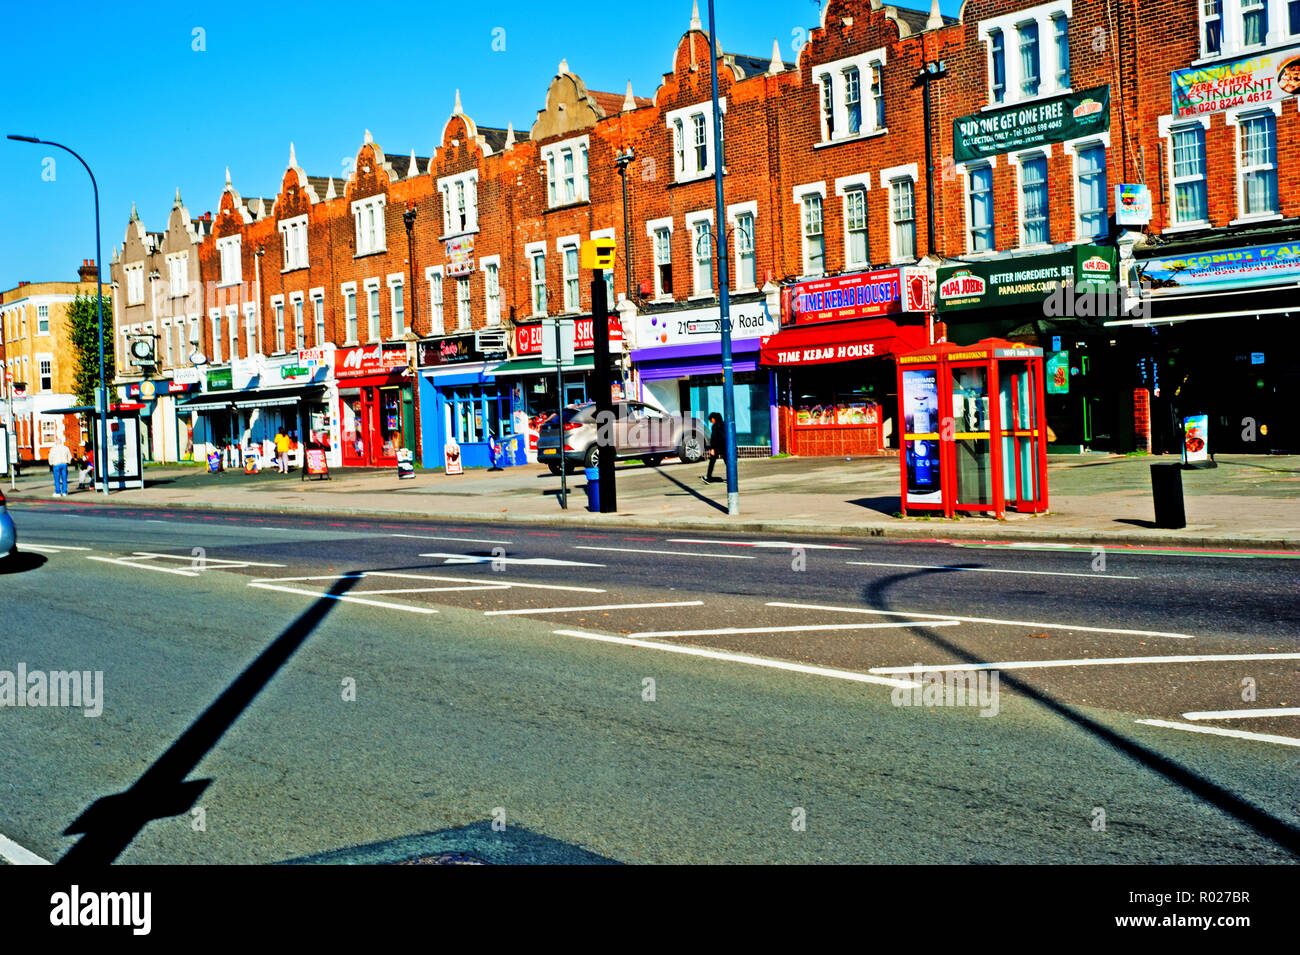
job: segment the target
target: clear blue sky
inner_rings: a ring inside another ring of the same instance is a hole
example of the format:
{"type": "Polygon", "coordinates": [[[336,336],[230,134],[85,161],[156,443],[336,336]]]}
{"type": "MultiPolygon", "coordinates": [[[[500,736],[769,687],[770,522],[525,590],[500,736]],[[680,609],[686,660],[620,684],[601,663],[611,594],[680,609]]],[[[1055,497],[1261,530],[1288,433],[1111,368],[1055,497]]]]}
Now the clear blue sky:
{"type": "MultiPolygon", "coordinates": [[[[578,28],[581,5],[566,7],[564,17],[541,15],[544,5],[505,0],[490,3],[396,2],[380,4],[242,2],[209,5],[51,2],[7,4],[5,67],[0,73],[3,133],[21,133],[65,143],[82,154],[99,179],[104,268],[125,231],[132,200],[149,231],[162,230],[177,186],[192,216],[217,208],[228,164],[235,187],[245,196],[274,195],[293,140],[299,164],[311,175],[340,175],[368,128],[388,153],[430,155],[459,87],[465,111],[481,125],[504,127],[509,120],[526,134],[562,56],[593,90],[622,91],[630,78],[637,95],[652,96],[690,19],[691,1],[610,4],[598,27],[578,28]],[[195,51],[194,28],[202,28],[205,51],[195,51]],[[493,51],[493,38],[504,39],[505,51],[493,51]]],[[[73,280],[81,259],[95,257],[90,183],[76,160],[59,149],[0,140],[0,289],[21,281],[73,280]],[[45,156],[54,156],[54,181],[45,180],[45,156]]],[[[777,38],[789,63],[795,31],[818,23],[819,6],[810,0],[718,0],[716,29],[726,51],[766,56],[777,38]]],[[[944,14],[956,16],[960,0],[941,0],[944,14]]],[[[928,0],[910,0],[900,5],[928,9],[928,0]]]]}

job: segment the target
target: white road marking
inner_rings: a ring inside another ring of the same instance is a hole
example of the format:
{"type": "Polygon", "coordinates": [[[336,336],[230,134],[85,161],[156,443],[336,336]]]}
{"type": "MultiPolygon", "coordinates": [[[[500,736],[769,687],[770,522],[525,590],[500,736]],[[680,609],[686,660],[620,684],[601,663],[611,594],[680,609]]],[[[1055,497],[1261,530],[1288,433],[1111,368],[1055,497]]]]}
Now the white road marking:
{"type": "Polygon", "coordinates": [[[946,620],[937,622],[925,621],[910,622],[906,621],[883,623],[826,625],[804,625],[780,627],[726,628],[699,630],[639,632],[631,636],[646,637],[673,637],[769,633],[783,633],[902,628],[917,626],[935,627],[960,625],[956,620],[946,620]]]}
{"type": "Polygon", "coordinates": [[[437,614],[437,610],[433,608],[420,607],[370,599],[344,594],[338,595],[295,588],[279,586],[257,582],[251,582],[249,586],[261,589],[308,596],[315,598],[325,598],[421,614],[437,614]]]}
{"type": "Polygon", "coordinates": [[[1289,737],[1269,734],[1261,734],[1245,731],[1160,720],[1146,719],[1138,719],[1135,723],[1198,733],[1258,741],[1296,747],[1300,747],[1300,738],[1289,737]]]}
{"type": "Polygon", "coordinates": [[[495,563],[540,566],[595,567],[600,568],[606,565],[549,558],[514,558],[503,556],[468,555],[444,553],[422,553],[418,556],[430,558],[444,558],[444,564],[478,564],[495,563]]]}
{"type": "Polygon", "coordinates": [[[500,580],[486,581],[482,579],[463,578],[393,572],[360,572],[349,574],[337,574],[276,578],[260,578],[255,582],[299,582],[359,578],[374,576],[416,580],[482,585],[491,584],[498,588],[506,587],[588,593],[606,593],[603,588],[584,587],[567,585],[545,584],[500,580]]]}
{"type": "Polygon", "coordinates": [[[450,537],[396,533],[387,535],[391,537],[412,539],[450,541],[469,543],[479,543],[508,545],[514,542],[508,541],[477,539],[460,537],[450,537]]]}
{"type": "Polygon", "coordinates": [[[493,584],[484,584],[475,586],[396,588],[390,588],[374,590],[356,591],[357,594],[369,596],[411,593],[464,592],[489,591],[502,591],[511,589],[509,585],[493,584]]]}
{"type": "Polygon", "coordinates": [[[252,567],[284,567],[286,564],[249,561],[240,561],[223,558],[209,557],[198,558],[193,555],[175,555],[136,551],[133,556],[142,558],[163,559],[202,564],[196,569],[218,569],[252,567]]]}
{"type": "Polygon", "coordinates": [[[0,834],[0,857],[9,863],[15,865],[51,865],[52,863],[39,856],[0,834]]]}
{"type": "Polygon", "coordinates": [[[115,564],[136,569],[144,569],[159,572],[192,577],[202,576],[197,572],[153,565],[141,562],[134,562],[130,560],[102,557],[87,555],[87,559],[115,564]]]}
{"type": "Polygon", "coordinates": [[[37,544],[25,540],[20,543],[20,549],[34,550],[40,552],[83,551],[89,551],[93,548],[67,545],[56,545],[44,543],[37,544]]]}
{"type": "Polygon", "coordinates": [[[867,614],[902,616],[941,620],[954,620],[963,622],[1018,626],[1084,632],[1107,633],[1126,635],[1193,639],[1192,635],[1169,632],[1094,627],[1061,623],[1038,622],[992,618],[965,617],[953,614],[933,614],[911,611],[891,611],[823,605],[814,605],[780,602],[768,602],[768,606],[798,609],[867,614]]]}
{"type": "Polygon", "coordinates": [[[917,670],[950,671],[1002,670],[1133,664],[1157,664],[1300,659],[1300,653],[1266,653],[1261,654],[1181,655],[1134,657],[1065,659],[1061,660],[1017,661],[973,664],[937,664],[871,668],[871,673],[894,673],[913,672],[917,670]]]}
{"type": "Polygon", "coordinates": [[[1184,719],[1192,720],[1231,719],[1239,719],[1275,717],[1300,716],[1300,707],[1284,707],[1280,708],[1265,708],[1218,711],[1201,711],[1182,713],[1184,719]]]}
{"type": "Polygon", "coordinates": [[[700,552],[688,552],[665,550],[574,545],[574,549],[594,551],[606,551],[611,552],[700,557],[720,559],[755,559],[755,555],[743,554],[708,553],[700,552]]]}
{"type": "Polygon", "coordinates": [[[851,681],[912,689],[919,685],[913,681],[880,677],[865,673],[814,666],[786,661],[678,644],[664,644],[632,638],[570,630],[555,630],[555,634],[620,645],[758,666],[769,668],[851,681]]]}
{"type": "Polygon", "coordinates": [[[483,615],[517,615],[618,610],[669,607],[696,606],[703,605],[703,600],[655,603],[642,603],[565,607],[500,610],[485,611],[483,615]]]}
{"type": "Polygon", "coordinates": [[[1094,573],[1057,572],[957,566],[945,565],[929,565],[852,561],[847,561],[849,565],[884,567],[891,568],[929,569],[948,571],[966,571],[1013,574],[1055,576],[1068,577],[1082,577],[1104,579],[1125,579],[1136,580],[1142,578],[1134,576],[1094,573]]]}
{"type": "Polygon", "coordinates": [[[845,545],[831,545],[774,541],[733,541],[709,539],[668,539],[668,543],[705,544],[712,544],[728,546],[739,546],[769,549],[777,549],[788,550],[796,548],[807,550],[848,550],[857,551],[861,548],[845,545]]]}

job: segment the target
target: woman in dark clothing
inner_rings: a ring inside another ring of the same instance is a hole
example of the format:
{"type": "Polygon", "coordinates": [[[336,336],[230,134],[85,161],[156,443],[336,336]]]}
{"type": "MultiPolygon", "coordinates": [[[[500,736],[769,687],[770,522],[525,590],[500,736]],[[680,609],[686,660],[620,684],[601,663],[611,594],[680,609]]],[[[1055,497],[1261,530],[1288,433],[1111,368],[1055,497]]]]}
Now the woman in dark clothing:
{"type": "Polygon", "coordinates": [[[726,439],[726,433],[723,418],[718,412],[712,412],[708,418],[711,426],[707,452],[708,456],[708,463],[706,475],[702,480],[706,484],[714,483],[713,472],[716,462],[725,455],[726,439]]]}

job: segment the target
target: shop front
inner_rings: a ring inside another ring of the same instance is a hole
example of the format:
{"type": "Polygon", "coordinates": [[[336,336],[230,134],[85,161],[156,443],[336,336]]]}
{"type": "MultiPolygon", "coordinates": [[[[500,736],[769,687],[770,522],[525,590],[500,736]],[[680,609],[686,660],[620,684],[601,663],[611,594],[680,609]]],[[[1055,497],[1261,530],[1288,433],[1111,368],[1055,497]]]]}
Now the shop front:
{"type": "Polygon", "coordinates": [[[413,382],[408,359],[408,349],[404,343],[391,342],[352,348],[339,349],[336,353],[335,372],[338,385],[342,466],[396,467],[399,449],[415,450],[416,443],[413,382]]]}
{"type": "Polygon", "coordinates": [[[760,365],[773,371],[779,450],[805,456],[871,454],[897,446],[897,383],[893,356],[919,348],[928,342],[929,285],[924,269],[895,268],[843,275],[790,285],[782,290],[782,327],[778,333],[761,339],[760,365]]]}
{"type": "Polygon", "coordinates": [[[1203,414],[1209,417],[1208,445],[1211,452],[1262,453],[1296,452],[1300,447],[1300,432],[1292,409],[1300,399],[1300,340],[1294,315],[1300,311],[1300,234],[1286,241],[1252,245],[1230,244],[1229,237],[1171,242],[1157,249],[1136,252],[1143,299],[1136,315],[1108,323],[1109,334],[1130,336],[1137,356],[1139,387],[1149,403],[1151,451],[1178,454],[1182,448],[1184,418],[1203,414]]]}
{"type": "Polygon", "coordinates": [[[172,378],[149,379],[117,385],[118,397],[124,401],[140,404],[139,421],[142,451],[145,461],[175,462],[193,460],[194,449],[193,440],[194,413],[186,409],[182,404],[187,396],[199,390],[198,369],[177,369],[172,378]]]}
{"type": "Polygon", "coordinates": [[[522,463],[526,442],[516,441],[508,382],[495,380],[488,370],[490,364],[485,353],[478,349],[474,333],[426,339],[418,345],[422,460],[426,467],[444,467],[449,455],[463,467],[489,467],[499,462],[500,454],[512,452],[511,463],[522,463]]]}
{"type": "Polygon", "coordinates": [[[1105,323],[1124,315],[1124,292],[1118,282],[1116,247],[1082,243],[1060,251],[958,262],[938,269],[936,312],[951,342],[966,345],[991,337],[1005,338],[1043,348],[1048,371],[1046,413],[1052,452],[1100,450],[1122,453],[1134,450],[1134,371],[1137,360],[1130,337],[1107,328],[1105,323]]]}
{"type": "MultiPolygon", "coordinates": [[[[632,394],[668,413],[706,420],[711,412],[723,413],[723,378],[721,362],[721,317],[718,305],[704,308],[655,311],[635,315],[632,345],[632,394]]],[[[766,299],[730,303],[730,318],[736,438],[739,453],[753,456],[774,454],[775,413],[773,371],[760,363],[762,338],[777,334],[778,323],[766,299]]]]}

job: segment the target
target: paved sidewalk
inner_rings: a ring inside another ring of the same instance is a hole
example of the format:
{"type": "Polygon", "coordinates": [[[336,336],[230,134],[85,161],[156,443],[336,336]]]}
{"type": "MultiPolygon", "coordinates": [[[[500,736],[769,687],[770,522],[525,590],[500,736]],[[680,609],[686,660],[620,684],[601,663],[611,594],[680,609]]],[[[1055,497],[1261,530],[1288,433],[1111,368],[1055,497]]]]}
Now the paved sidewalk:
{"type": "MultiPolygon", "coordinates": [[[[1049,462],[1050,514],[1009,516],[1005,521],[969,516],[953,520],[898,517],[898,457],[743,459],[740,464],[741,516],[726,515],[726,483],[702,484],[703,465],[619,465],[617,515],[586,512],[583,474],[569,475],[569,508],[559,507],[560,478],[537,464],[447,477],[439,471],[418,471],[414,480],[399,481],[394,470],[339,470],[327,481],[301,481],[298,474],[208,474],[196,466],[146,468],[146,489],[95,496],[89,492],[73,493],[66,504],[101,503],[169,508],[196,506],[284,513],[333,513],[353,516],[594,524],[719,531],[726,529],[765,532],[908,538],[1062,541],[1300,550],[1300,456],[1218,456],[1219,468],[1182,471],[1188,526],[1178,531],[1154,529],[1149,465],[1176,462],[1175,458],[1093,454],[1052,456],[1049,462]]],[[[53,500],[49,473],[32,471],[20,479],[11,500],[53,500]]]]}

